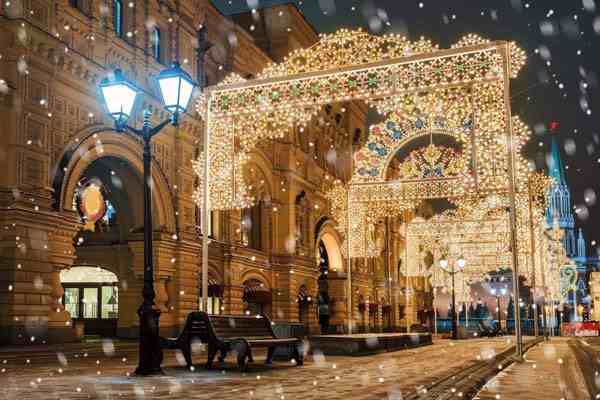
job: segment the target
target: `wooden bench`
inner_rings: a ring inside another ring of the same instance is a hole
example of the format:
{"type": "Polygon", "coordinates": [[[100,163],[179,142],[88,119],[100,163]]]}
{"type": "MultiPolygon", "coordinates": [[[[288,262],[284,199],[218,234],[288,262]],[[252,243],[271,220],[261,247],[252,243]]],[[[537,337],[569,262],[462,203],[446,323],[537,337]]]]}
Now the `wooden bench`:
{"type": "Polygon", "coordinates": [[[302,341],[297,338],[277,338],[273,332],[271,322],[266,316],[237,316],[209,315],[203,312],[193,312],[189,314],[183,329],[177,338],[163,339],[161,344],[164,348],[181,350],[188,366],[192,366],[191,351],[191,344],[195,340],[205,343],[208,348],[207,368],[211,368],[215,357],[219,353],[219,361],[223,362],[227,354],[234,349],[237,353],[237,364],[242,371],[246,370],[248,361],[253,363],[252,348],[268,348],[266,363],[271,365],[274,352],[277,347],[291,347],[292,355],[298,365],[303,365],[303,355],[301,349],[302,341]]]}

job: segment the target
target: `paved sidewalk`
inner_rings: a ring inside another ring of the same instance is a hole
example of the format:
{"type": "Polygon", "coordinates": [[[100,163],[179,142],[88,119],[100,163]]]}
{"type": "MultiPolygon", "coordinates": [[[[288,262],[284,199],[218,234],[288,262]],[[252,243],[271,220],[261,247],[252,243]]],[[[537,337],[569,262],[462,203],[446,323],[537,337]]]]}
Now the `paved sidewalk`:
{"type": "Polygon", "coordinates": [[[321,355],[309,356],[304,367],[296,367],[287,362],[276,362],[271,368],[260,364],[265,354],[255,356],[256,362],[245,375],[237,371],[233,356],[221,370],[206,371],[200,364],[205,360],[205,354],[198,354],[193,358],[199,365],[192,372],[181,366],[182,357],[172,350],[165,354],[165,376],[141,378],[128,376],[135,368],[137,355],[128,349],[125,353],[118,347],[104,355],[90,349],[85,353],[69,352],[49,353],[37,360],[31,359],[28,354],[0,354],[0,399],[20,400],[83,399],[240,399],[281,400],[294,399],[341,399],[345,400],[364,399],[379,399],[400,400],[401,396],[424,384],[428,384],[461,368],[493,355],[510,346],[509,340],[497,338],[454,342],[439,339],[434,345],[414,349],[363,357],[326,357],[321,355]]]}
{"type": "Polygon", "coordinates": [[[568,338],[554,338],[549,342],[544,342],[536,346],[527,353],[523,363],[515,363],[497,375],[494,379],[490,380],[474,399],[475,400],[588,400],[589,396],[585,387],[584,381],[573,354],[567,343],[568,338]]]}

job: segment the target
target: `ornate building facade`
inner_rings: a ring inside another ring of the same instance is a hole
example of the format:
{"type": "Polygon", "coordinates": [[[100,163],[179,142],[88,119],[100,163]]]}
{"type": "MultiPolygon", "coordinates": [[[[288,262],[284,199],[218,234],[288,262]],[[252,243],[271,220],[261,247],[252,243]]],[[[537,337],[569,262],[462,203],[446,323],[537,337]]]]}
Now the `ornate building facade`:
{"type": "Polygon", "coordinates": [[[588,297],[588,282],[590,270],[586,253],[587,246],[581,229],[576,230],[572,207],[570,190],[566,180],[564,167],[556,138],[552,137],[551,150],[549,161],[549,174],[553,179],[553,184],[550,189],[548,197],[548,207],[546,211],[546,226],[549,230],[556,225],[562,232],[562,246],[568,263],[575,266],[576,276],[573,280],[561,272],[561,286],[565,286],[563,293],[572,293],[566,295],[565,301],[573,308],[579,304],[590,305],[590,301],[588,297]]]}
{"type": "Polygon", "coordinates": [[[556,223],[564,232],[562,241],[567,257],[572,259],[578,257],[585,257],[585,244],[583,240],[581,229],[578,233],[576,238],[575,222],[572,210],[571,195],[570,190],[566,181],[564,168],[557,141],[554,137],[552,140],[550,157],[549,162],[549,173],[553,180],[553,184],[550,190],[549,197],[548,207],[546,211],[546,224],[549,229],[556,223]],[[584,247],[580,248],[581,241],[584,247]]]}
{"type": "MultiPolygon", "coordinates": [[[[139,329],[136,311],[140,303],[143,271],[142,144],[136,137],[114,131],[97,95],[97,84],[117,67],[144,92],[142,107],[152,111],[154,124],[166,117],[153,79],[171,60],[179,60],[184,68],[203,85],[217,84],[230,71],[251,78],[270,62],[281,60],[290,51],[316,43],[318,36],[295,7],[288,5],[261,10],[259,20],[251,14],[226,18],[207,0],[181,1],[136,1],[34,0],[25,2],[4,2],[0,7],[0,117],[5,123],[1,140],[0,215],[0,343],[32,343],[76,340],[82,333],[134,337],[139,329]]],[[[318,310],[329,313],[329,331],[341,331],[347,319],[346,299],[348,295],[342,243],[321,190],[324,180],[349,178],[351,148],[365,139],[367,108],[361,102],[327,106],[307,125],[282,134],[280,139],[259,144],[246,171],[256,203],[251,209],[212,213],[210,222],[209,277],[210,313],[267,313],[276,321],[304,322],[312,332],[319,332],[318,310]],[[316,307],[325,300],[329,307],[316,307]]],[[[177,128],[169,127],[154,139],[152,173],[156,305],[161,311],[161,330],[168,335],[179,330],[189,312],[198,309],[201,250],[200,213],[191,197],[197,184],[191,162],[201,150],[203,122],[190,112],[177,128]]],[[[381,258],[358,261],[353,265],[353,318],[362,330],[394,329],[418,320],[427,287],[404,279],[401,260],[407,259],[401,221],[378,221],[384,254],[381,258]]],[[[141,125],[141,111],[132,123],[141,125]]]]}

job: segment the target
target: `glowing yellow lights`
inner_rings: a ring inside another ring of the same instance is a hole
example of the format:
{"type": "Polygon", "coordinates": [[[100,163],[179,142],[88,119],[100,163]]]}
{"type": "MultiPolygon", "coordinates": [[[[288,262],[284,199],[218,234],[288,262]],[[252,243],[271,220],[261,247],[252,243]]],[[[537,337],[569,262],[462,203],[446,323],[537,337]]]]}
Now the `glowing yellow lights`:
{"type": "MultiPolygon", "coordinates": [[[[431,251],[437,260],[443,253],[445,257],[456,259],[461,256],[466,260],[465,277],[473,281],[481,280],[487,273],[503,268],[507,268],[511,266],[509,212],[509,200],[507,194],[491,194],[484,197],[471,196],[453,200],[457,208],[448,210],[427,220],[416,219],[408,223],[407,234],[409,246],[420,245],[423,250],[431,251]]],[[[521,274],[530,280],[535,273],[537,283],[544,282],[540,276],[542,258],[547,257],[547,245],[542,245],[546,240],[543,232],[545,228],[544,211],[546,206],[545,201],[528,203],[529,191],[533,195],[543,197],[548,187],[538,182],[538,173],[530,177],[531,188],[526,187],[517,193],[517,215],[518,255],[521,274]],[[533,229],[535,246],[531,245],[529,229],[533,229]]],[[[409,272],[414,275],[426,275],[425,271],[420,271],[413,267],[409,272]]]]}
{"type": "Polygon", "coordinates": [[[290,75],[316,71],[332,70],[350,66],[391,60],[414,55],[434,52],[439,48],[423,38],[416,42],[410,42],[404,37],[395,34],[379,36],[373,36],[361,30],[352,30],[342,29],[332,34],[321,34],[320,39],[315,45],[307,49],[300,49],[287,56],[282,64],[271,64],[257,77],[260,79],[267,78],[286,77],[290,75]]]}
{"type": "MultiPolygon", "coordinates": [[[[246,207],[256,199],[243,173],[251,152],[262,140],[280,138],[285,132],[303,125],[317,114],[323,106],[331,103],[361,100],[374,107],[386,120],[371,127],[368,140],[354,155],[354,169],[349,183],[327,181],[326,193],[330,202],[329,211],[337,222],[340,232],[350,237],[350,257],[377,256],[381,248],[373,240],[373,227],[379,218],[397,215],[414,207],[423,199],[445,197],[458,202],[462,199],[483,198],[494,193],[502,197],[508,191],[507,160],[508,139],[506,133],[509,129],[504,91],[509,77],[515,77],[525,62],[524,52],[513,43],[491,42],[476,35],[467,35],[449,49],[442,50],[425,39],[413,42],[397,35],[373,36],[361,31],[342,30],[324,36],[312,47],[293,52],[282,63],[269,65],[254,81],[233,74],[220,84],[206,90],[197,105],[198,112],[206,118],[210,139],[208,151],[210,159],[210,209],[229,209],[246,207]],[[422,151],[412,152],[404,160],[395,160],[398,150],[423,137],[430,137],[431,144],[422,151]]],[[[517,187],[526,187],[530,178],[528,164],[519,153],[531,133],[515,116],[512,122],[517,187]]],[[[204,163],[202,153],[193,166],[202,180],[204,163]]],[[[535,188],[536,207],[542,197],[535,188]]],[[[193,199],[201,205],[199,191],[193,199]]]]}

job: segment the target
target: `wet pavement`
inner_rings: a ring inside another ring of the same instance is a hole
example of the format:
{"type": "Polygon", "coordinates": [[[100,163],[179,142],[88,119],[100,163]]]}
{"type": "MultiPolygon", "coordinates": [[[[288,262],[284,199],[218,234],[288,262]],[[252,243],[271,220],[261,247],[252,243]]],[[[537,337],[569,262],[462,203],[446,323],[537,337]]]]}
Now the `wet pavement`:
{"type": "Polygon", "coordinates": [[[512,364],[487,383],[474,399],[483,400],[585,400],[590,398],[585,386],[584,380],[571,348],[568,344],[568,338],[554,338],[550,341],[539,344],[526,353],[524,362],[512,364]]]}
{"type": "Polygon", "coordinates": [[[165,351],[164,376],[142,377],[131,376],[137,362],[135,343],[115,343],[108,341],[101,344],[64,346],[57,351],[40,349],[34,352],[0,349],[0,399],[167,399],[350,399],[402,399],[402,396],[462,368],[494,355],[511,345],[511,339],[496,338],[453,342],[439,339],[432,345],[414,349],[361,357],[309,355],[303,367],[297,367],[286,361],[274,362],[272,366],[261,365],[265,354],[255,356],[256,363],[251,365],[247,373],[241,373],[237,370],[234,357],[229,357],[219,369],[207,371],[202,365],[206,357],[201,348],[194,358],[198,365],[191,371],[184,367],[181,355],[174,351],[165,351]]]}

